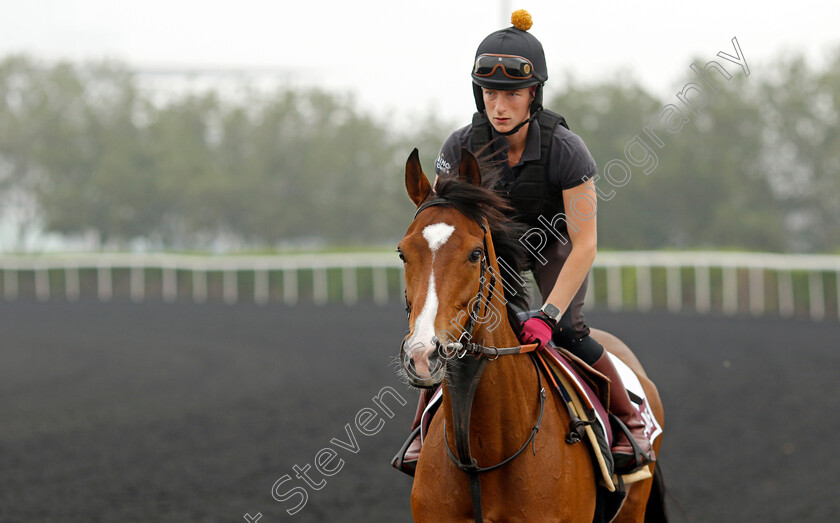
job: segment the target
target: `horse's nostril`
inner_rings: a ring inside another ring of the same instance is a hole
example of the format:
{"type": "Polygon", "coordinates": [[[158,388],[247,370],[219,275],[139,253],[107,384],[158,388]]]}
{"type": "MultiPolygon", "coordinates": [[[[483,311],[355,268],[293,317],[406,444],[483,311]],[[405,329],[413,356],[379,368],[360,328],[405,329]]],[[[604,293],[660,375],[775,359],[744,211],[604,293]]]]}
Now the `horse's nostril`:
{"type": "Polygon", "coordinates": [[[430,364],[436,363],[440,358],[440,356],[445,354],[445,348],[443,344],[435,337],[434,342],[435,349],[429,356],[429,360],[430,364]]]}
{"type": "Polygon", "coordinates": [[[414,360],[410,352],[406,351],[406,347],[404,342],[401,348],[401,359],[404,367],[408,368],[410,370],[414,368],[414,360]]]}

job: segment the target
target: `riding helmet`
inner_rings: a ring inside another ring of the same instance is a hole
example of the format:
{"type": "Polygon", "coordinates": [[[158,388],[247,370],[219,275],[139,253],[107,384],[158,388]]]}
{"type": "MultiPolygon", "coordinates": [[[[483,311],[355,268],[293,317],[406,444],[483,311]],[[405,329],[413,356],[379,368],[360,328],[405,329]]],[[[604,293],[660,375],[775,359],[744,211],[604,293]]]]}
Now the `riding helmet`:
{"type": "Polygon", "coordinates": [[[486,112],[481,88],[504,90],[510,90],[519,89],[536,85],[535,98],[531,106],[532,115],[542,104],[542,87],[548,77],[545,55],[541,43],[531,34],[527,31],[532,25],[531,15],[526,10],[517,10],[512,13],[511,19],[513,26],[493,32],[485,38],[477,48],[472,76],[474,95],[477,109],[481,113],[486,112]],[[476,64],[480,56],[487,55],[505,55],[524,58],[529,61],[532,67],[531,76],[525,79],[511,78],[501,67],[497,67],[490,76],[480,76],[476,74],[476,64]]]}

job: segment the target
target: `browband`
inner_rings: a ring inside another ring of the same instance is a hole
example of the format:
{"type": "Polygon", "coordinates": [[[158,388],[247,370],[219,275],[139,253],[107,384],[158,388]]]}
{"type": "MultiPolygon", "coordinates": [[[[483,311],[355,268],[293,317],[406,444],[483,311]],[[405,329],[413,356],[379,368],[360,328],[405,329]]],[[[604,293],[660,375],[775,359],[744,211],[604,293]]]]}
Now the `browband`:
{"type": "MultiPolygon", "coordinates": [[[[424,201],[417,209],[413,219],[416,219],[420,212],[424,210],[429,207],[441,205],[454,205],[454,202],[444,197],[436,197],[436,198],[429,200],[424,201]]],[[[487,233],[486,220],[477,221],[478,224],[485,233],[487,233]]]]}

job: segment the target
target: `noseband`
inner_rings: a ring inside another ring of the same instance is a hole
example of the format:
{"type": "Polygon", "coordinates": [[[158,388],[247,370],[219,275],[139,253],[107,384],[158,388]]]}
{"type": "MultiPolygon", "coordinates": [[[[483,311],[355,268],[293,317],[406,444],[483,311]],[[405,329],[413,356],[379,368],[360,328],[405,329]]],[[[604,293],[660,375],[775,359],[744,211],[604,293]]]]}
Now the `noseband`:
{"type": "MultiPolygon", "coordinates": [[[[469,424],[474,396],[487,363],[505,355],[530,353],[538,349],[539,343],[501,348],[484,346],[471,341],[476,319],[480,310],[480,303],[486,299],[485,314],[487,314],[493,295],[496,283],[495,271],[490,270],[489,288],[486,298],[482,295],[487,270],[490,266],[488,257],[487,238],[489,231],[488,223],[484,220],[478,223],[483,232],[483,254],[481,260],[480,283],[472,313],[468,319],[459,341],[447,343],[445,357],[457,356],[462,372],[450,373],[446,381],[452,403],[453,417],[457,457],[452,451],[446,435],[446,420],[444,419],[444,438],[447,454],[454,464],[469,475],[471,496],[475,521],[482,522],[481,493],[479,474],[497,469],[513,461],[531,444],[533,454],[536,455],[535,436],[539,429],[543,415],[546,395],[542,383],[539,369],[532,356],[531,360],[537,373],[540,408],[538,417],[525,443],[511,456],[492,466],[480,467],[470,451],[469,436],[469,424]],[[468,354],[473,354],[474,358],[463,358],[468,354]]],[[[414,218],[426,208],[438,205],[453,205],[447,198],[436,198],[423,203],[417,208],[414,218]]],[[[408,303],[406,290],[406,311],[410,318],[410,307],[408,303]]]]}

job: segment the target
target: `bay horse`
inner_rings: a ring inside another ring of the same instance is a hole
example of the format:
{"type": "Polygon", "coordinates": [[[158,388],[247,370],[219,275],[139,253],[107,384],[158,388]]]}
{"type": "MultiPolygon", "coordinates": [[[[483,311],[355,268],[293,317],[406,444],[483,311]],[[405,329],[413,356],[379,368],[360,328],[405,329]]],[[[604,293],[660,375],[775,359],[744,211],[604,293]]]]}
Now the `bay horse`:
{"type": "MultiPolygon", "coordinates": [[[[404,264],[409,331],[400,347],[401,372],[412,386],[427,389],[444,383],[442,402],[428,429],[417,464],[411,496],[412,514],[416,522],[541,522],[546,521],[591,522],[596,511],[597,472],[586,444],[570,444],[564,441],[571,419],[527,352],[536,346],[522,346],[517,338],[519,326],[515,311],[528,308],[524,280],[503,276],[503,268],[518,272],[524,269],[525,251],[518,239],[522,226],[505,218],[503,211],[509,208],[504,198],[496,193],[472,153],[464,148],[457,174],[437,179],[434,192],[423,172],[416,148],[408,158],[405,175],[406,189],[418,210],[397,250],[404,264]]],[[[649,506],[648,522],[653,513],[664,515],[664,486],[650,463],[651,478],[628,486],[627,496],[614,521],[642,522],[649,506]]],[[[639,377],[656,419],[663,426],[663,409],[658,393],[630,349],[616,337],[593,328],[591,335],[627,364],[639,377]]],[[[653,445],[658,457],[661,437],[653,445]]]]}

